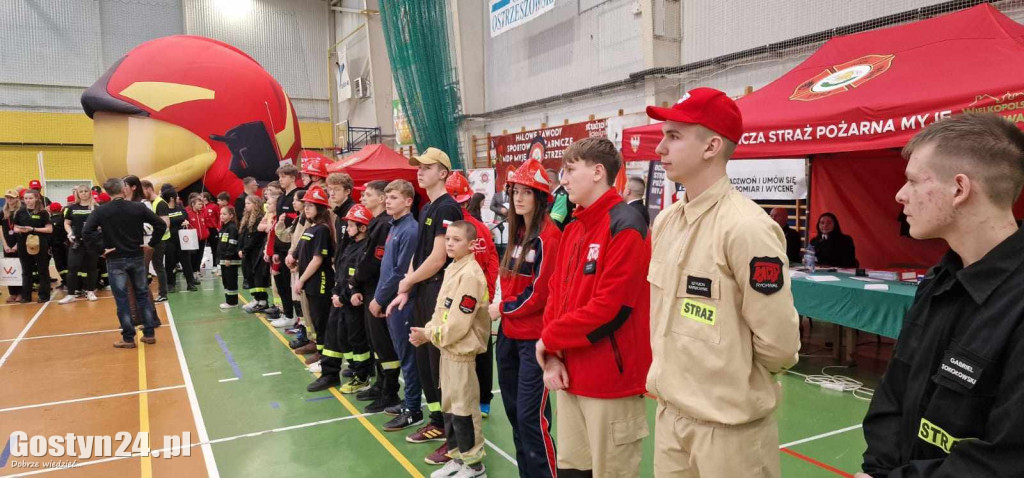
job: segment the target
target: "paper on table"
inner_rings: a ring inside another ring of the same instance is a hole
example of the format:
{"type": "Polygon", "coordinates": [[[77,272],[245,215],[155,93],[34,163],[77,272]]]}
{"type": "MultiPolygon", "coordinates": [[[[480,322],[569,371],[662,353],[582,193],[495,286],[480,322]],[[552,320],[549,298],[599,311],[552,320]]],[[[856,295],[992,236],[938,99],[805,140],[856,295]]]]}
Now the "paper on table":
{"type": "Polygon", "coordinates": [[[869,290],[888,291],[890,287],[886,284],[865,284],[864,287],[865,290],[869,290]]]}
{"type": "Polygon", "coordinates": [[[789,274],[791,278],[800,278],[808,276],[807,272],[791,269],[790,268],[789,273],[789,274]]]}
{"type": "Polygon", "coordinates": [[[850,279],[859,281],[868,282],[884,282],[881,280],[868,277],[851,277],[850,279]]]}
{"type": "Polygon", "coordinates": [[[825,282],[840,281],[839,277],[823,275],[819,276],[815,276],[809,275],[805,279],[817,282],[825,282]]]}

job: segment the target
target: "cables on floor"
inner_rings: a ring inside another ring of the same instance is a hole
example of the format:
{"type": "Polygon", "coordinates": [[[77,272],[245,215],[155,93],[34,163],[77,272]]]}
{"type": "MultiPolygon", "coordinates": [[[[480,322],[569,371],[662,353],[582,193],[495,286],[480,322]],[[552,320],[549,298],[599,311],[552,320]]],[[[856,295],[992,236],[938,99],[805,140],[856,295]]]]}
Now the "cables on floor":
{"type": "Polygon", "coordinates": [[[849,368],[845,366],[829,366],[823,368],[820,375],[809,375],[805,377],[805,383],[819,386],[823,388],[844,393],[849,392],[856,398],[863,400],[870,401],[873,394],[874,390],[864,387],[863,383],[847,376],[829,374],[826,370],[834,368],[849,368]]]}

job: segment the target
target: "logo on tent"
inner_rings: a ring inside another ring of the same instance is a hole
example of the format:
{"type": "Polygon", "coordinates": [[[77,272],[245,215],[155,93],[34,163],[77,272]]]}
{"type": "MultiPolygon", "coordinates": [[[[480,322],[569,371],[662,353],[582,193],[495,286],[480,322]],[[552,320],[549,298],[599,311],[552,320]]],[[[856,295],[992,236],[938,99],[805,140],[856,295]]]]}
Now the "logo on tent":
{"type": "Polygon", "coordinates": [[[812,78],[798,85],[789,99],[797,101],[811,101],[824,98],[856,88],[885,72],[890,68],[895,55],[866,55],[855,60],[828,68],[812,78]]]}

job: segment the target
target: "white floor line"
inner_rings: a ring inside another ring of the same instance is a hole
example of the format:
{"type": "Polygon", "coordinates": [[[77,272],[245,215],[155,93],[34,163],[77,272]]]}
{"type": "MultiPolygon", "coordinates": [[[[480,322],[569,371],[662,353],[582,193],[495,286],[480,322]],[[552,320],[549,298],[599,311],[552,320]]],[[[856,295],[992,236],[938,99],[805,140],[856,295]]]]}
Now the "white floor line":
{"type": "Polygon", "coordinates": [[[519,466],[517,462],[514,458],[504,451],[495,445],[489,440],[485,439],[485,444],[489,446],[499,454],[513,464],[519,466]]]}
{"type": "Polygon", "coordinates": [[[218,380],[219,383],[223,383],[237,381],[240,379],[237,377],[231,377],[233,378],[222,379],[218,380]]]}
{"type": "Polygon", "coordinates": [[[36,313],[12,343],[12,345],[8,348],[0,359],[0,368],[2,368],[21,340],[23,340],[28,331],[34,324],[45,310],[50,303],[51,302],[46,302],[36,313]]]}
{"type": "Polygon", "coordinates": [[[36,408],[67,404],[111,398],[136,395],[142,393],[149,393],[184,388],[185,385],[172,386],[143,390],[89,397],[51,402],[28,405],[0,409],[0,413],[36,408]]]}
{"type": "Polygon", "coordinates": [[[262,374],[263,377],[273,376],[280,375],[283,373],[279,371],[278,372],[274,372],[266,373],[262,374]]]}
{"type": "Polygon", "coordinates": [[[177,357],[186,386],[187,395],[196,425],[198,439],[203,443],[201,448],[207,472],[208,478],[220,478],[219,473],[211,447],[208,442],[209,437],[201,411],[197,400],[194,385],[184,357],[183,348],[176,326],[170,305],[165,301],[164,305],[175,346],[177,357]]]}
{"type": "MultiPolygon", "coordinates": [[[[51,335],[26,337],[21,340],[32,340],[64,337],[95,334],[116,332],[120,332],[121,329],[109,329],[107,330],[103,330],[71,333],[51,335]]],[[[18,339],[5,339],[0,341],[0,343],[12,342],[18,339]]]]}
{"type": "Polygon", "coordinates": [[[861,428],[862,424],[858,424],[852,426],[828,432],[810,437],[784,444],[780,445],[779,449],[787,448],[809,442],[857,429],[861,428]]]}
{"type": "MultiPolygon", "coordinates": [[[[0,305],[0,307],[16,306],[25,305],[31,305],[38,304],[35,302],[31,302],[29,303],[13,303],[9,304],[5,303],[0,305]]],[[[112,299],[114,296],[98,296],[97,298],[102,300],[103,299],[112,299]]],[[[87,302],[87,299],[80,299],[75,302],[87,302]]],[[[46,303],[53,302],[58,302],[55,300],[51,300],[46,303]]]]}
{"type": "MultiPolygon", "coordinates": [[[[256,437],[268,434],[277,433],[327,424],[365,417],[379,415],[367,413],[366,414],[346,416],[289,426],[249,433],[191,444],[191,447],[201,446],[205,449],[215,444],[233,441],[239,439],[256,437]]],[[[141,454],[135,454],[128,456],[113,457],[87,461],[77,464],[76,469],[82,467],[126,459],[139,458],[141,454]]],[[[28,476],[62,470],[58,468],[51,468],[47,469],[41,469],[19,474],[8,475],[12,477],[28,476]]],[[[164,455],[181,447],[168,447],[160,449],[151,450],[150,454],[164,455]]]]}

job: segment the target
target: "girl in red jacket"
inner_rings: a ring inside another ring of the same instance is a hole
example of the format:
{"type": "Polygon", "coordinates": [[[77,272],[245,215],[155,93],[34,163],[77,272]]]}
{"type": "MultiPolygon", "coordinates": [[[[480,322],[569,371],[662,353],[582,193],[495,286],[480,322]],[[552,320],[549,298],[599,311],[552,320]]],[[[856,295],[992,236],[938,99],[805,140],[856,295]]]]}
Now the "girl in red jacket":
{"type": "Polygon", "coordinates": [[[505,409],[514,431],[514,439],[520,476],[549,477],[556,475],[556,460],[554,444],[550,434],[551,409],[543,379],[543,371],[535,358],[535,345],[542,333],[544,308],[548,298],[548,287],[562,233],[548,216],[546,207],[551,188],[550,179],[540,162],[531,159],[518,169],[508,181],[509,193],[513,208],[508,217],[509,242],[500,265],[501,301],[492,304],[490,311],[493,318],[501,317],[496,352],[499,385],[505,409]]]}
{"type": "Polygon", "coordinates": [[[206,215],[203,209],[204,205],[202,197],[199,193],[193,193],[189,195],[189,206],[187,209],[188,221],[197,232],[197,237],[199,241],[198,251],[191,256],[192,266],[197,281],[201,275],[201,263],[210,233],[208,228],[206,215]]]}

